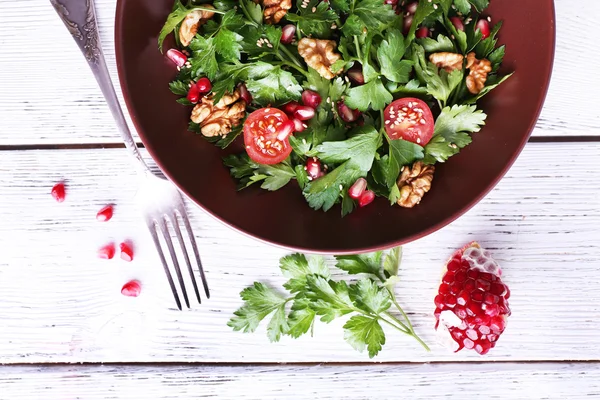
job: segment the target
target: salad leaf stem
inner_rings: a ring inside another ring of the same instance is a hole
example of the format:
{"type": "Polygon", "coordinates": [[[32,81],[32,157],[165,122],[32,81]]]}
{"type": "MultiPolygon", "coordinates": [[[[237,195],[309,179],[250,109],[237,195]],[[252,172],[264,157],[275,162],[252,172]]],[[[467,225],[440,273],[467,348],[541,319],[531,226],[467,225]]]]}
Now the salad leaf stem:
{"type": "Polygon", "coordinates": [[[245,1],[240,1],[239,4],[241,9],[243,13],[246,18],[245,24],[251,25],[255,27],[259,27],[259,24],[255,22],[251,15],[250,14],[246,6],[245,1]]]}
{"type": "Polygon", "coordinates": [[[278,65],[287,66],[293,69],[302,74],[306,77],[309,75],[306,71],[299,67],[295,64],[286,60],[278,55],[278,58],[282,61],[278,62],[272,62],[273,65],[278,65]]]}
{"type": "Polygon", "coordinates": [[[359,41],[357,36],[355,35],[354,34],[353,38],[356,51],[358,60],[362,61],[362,57],[360,47],[359,41]]]}
{"type": "Polygon", "coordinates": [[[295,64],[299,67],[303,69],[305,76],[307,74],[306,71],[304,71],[304,67],[303,65],[295,56],[286,46],[280,46],[279,49],[282,50],[285,55],[295,64]]]}
{"type": "Polygon", "coordinates": [[[199,6],[193,6],[192,10],[196,10],[212,12],[212,13],[217,14],[223,15],[227,13],[227,11],[217,10],[219,9],[210,8],[199,6]]]}

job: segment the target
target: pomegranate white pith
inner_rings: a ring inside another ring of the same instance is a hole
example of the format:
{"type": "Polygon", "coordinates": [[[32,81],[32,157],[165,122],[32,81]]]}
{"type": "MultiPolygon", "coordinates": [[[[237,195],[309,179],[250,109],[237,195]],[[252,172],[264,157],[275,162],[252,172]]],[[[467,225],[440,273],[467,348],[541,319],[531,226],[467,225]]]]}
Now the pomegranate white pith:
{"type": "Polygon", "coordinates": [[[455,253],[447,264],[435,301],[436,330],[444,343],[449,345],[455,352],[464,348],[473,349],[480,354],[486,354],[496,343],[506,326],[506,319],[511,313],[508,302],[510,292],[507,286],[501,281],[501,269],[488,251],[481,248],[475,241],[455,253]]]}

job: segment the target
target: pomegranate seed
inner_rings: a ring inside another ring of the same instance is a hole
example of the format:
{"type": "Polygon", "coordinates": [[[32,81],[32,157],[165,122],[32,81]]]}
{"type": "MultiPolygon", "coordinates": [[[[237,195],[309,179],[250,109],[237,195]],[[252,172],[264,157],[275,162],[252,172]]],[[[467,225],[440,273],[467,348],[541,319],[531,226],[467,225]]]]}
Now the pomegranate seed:
{"type": "Polygon", "coordinates": [[[484,291],[486,291],[490,290],[491,286],[491,284],[489,281],[482,279],[478,279],[475,281],[477,289],[484,291]]]}
{"type": "Polygon", "coordinates": [[[367,182],[366,179],[361,177],[362,178],[357,179],[354,184],[350,187],[348,191],[348,195],[353,199],[358,199],[361,197],[367,186],[367,182]]]}
{"type": "Polygon", "coordinates": [[[305,124],[300,120],[296,118],[293,118],[292,121],[294,124],[294,131],[296,132],[300,132],[304,131],[307,127],[307,125],[305,124]]]}
{"type": "Polygon", "coordinates": [[[494,294],[498,296],[501,296],[505,294],[506,292],[506,287],[504,284],[495,282],[493,283],[492,283],[490,291],[494,294]]]}
{"type": "Polygon", "coordinates": [[[460,319],[464,319],[467,317],[467,313],[466,309],[462,306],[458,305],[457,304],[453,310],[453,311],[460,319]]]}
{"type": "Polygon", "coordinates": [[[113,209],[112,205],[108,205],[104,207],[97,213],[96,219],[101,222],[105,222],[110,220],[112,218],[113,214],[113,209]]]}
{"type": "Polygon", "coordinates": [[[195,104],[199,101],[200,97],[200,92],[196,83],[192,83],[187,95],[187,100],[194,104],[195,104]]]}
{"type": "Polygon", "coordinates": [[[497,305],[499,304],[489,304],[491,305],[486,305],[485,313],[490,316],[493,317],[498,316],[500,313],[500,307],[497,305]]]}
{"type": "Polygon", "coordinates": [[[484,298],[484,302],[487,304],[497,304],[499,300],[499,296],[495,295],[491,293],[486,293],[484,298]]]}
{"type": "Polygon", "coordinates": [[[282,106],[284,112],[289,116],[293,116],[293,115],[297,108],[297,107],[301,105],[297,102],[293,101],[291,101],[282,106]]]}
{"type": "Polygon", "coordinates": [[[461,265],[460,266],[460,261],[454,259],[450,261],[447,267],[448,270],[451,271],[455,271],[459,269],[461,265]]]}
{"type": "Polygon", "coordinates": [[[280,41],[281,43],[288,44],[292,43],[293,40],[296,32],[296,26],[293,24],[287,24],[289,25],[285,25],[282,29],[282,33],[280,41]]]}
{"type": "Polygon", "coordinates": [[[169,59],[177,66],[179,67],[183,67],[187,61],[187,57],[183,53],[176,49],[169,49],[166,54],[169,59]]]}
{"type": "Polygon", "coordinates": [[[463,344],[465,348],[469,349],[473,349],[475,345],[473,341],[470,339],[469,338],[465,338],[463,341],[463,344]]]}
{"type": "MultiPolygon", "coordinates": [[[[493,343],[493,342],[497,341],[497,340],[499,336],[500,335],[494,334],[488,334],[487,337],[488,340],[493,343]]],[[[493,347],[493,344],[492,345],[493,347]]]]}
{"type": "Polygon", "coordinates": [[[321,162],[315,157],[310,157],[306,162],[306,169],[307,173],[312,179],[316,179],[321,176],[322,172],[321,167],[321,162]]]}
{"type": "Polygon", "coordinates": [[[399,0],[385,0],[384,3],[385,4],[386,4],[394,6],[398,3],[399,0]]]}
{"type": "Polygon", "coordinates": [[[471,299],[476,302],[483,302],[484,298],[484,292],[478,291],[476,291],[471,293],[471,299]]]}
{"type": "Polygon", "coordinates": [[[133,252],[132,247],[129,243],[125,242],[124,242],[119,245],[120,249],[120,254],[121,258],[125,261],[130,262],[133,260],[133,252]]]}
{"type": "Polygon", "coordinates": [[[475,281],[472,279],[467,279],[467,280],[464,285],[465,290],[471,292],[476,289],[475,281]]]}
{"type": "Polygon", "coordinates": [[[131,280],[133,281],[128,282],[122,287],[121,292],[124,296],[133,297],[138,297],[141,292],[141,286],[140,282],[136,280],[131,280]]]}
{"type": "Polygon", "coordinates": [[[244,83],[240,83],[242,84],[238,85],[238,88],[240,92],[240,98],[247,104],[251,104],[252,100],[252,96],[244,83]]]}
{"type": "Polygon", "coordinates": [[[476,346],[475,347],[475,351],[476,351],[481,355],[487,354],[490,349],[491,349],[492,345],[488,340],[480,340],[476,346]]]}
{"type": "Polygon", "coordinates": [[[476,27],[476,31],[478,30],[480,31],[482,35],[482,39],[487,39],[490,35],[490,29],[489,22],[485,19],[481,19],[477,22],[476,27]]]}
{"type": "Polygon", "coordinates": [[[293,121],[291,120],[287,120],[278,127],[277,132],[277,138],[279,141],[283,141],[294,131],[295,125],[293,121]]]}
{"type": "Polygon", "coordinates": [[[451,285],[451,290],[450,288],[451,294],[456,295],[461,291],[461,285],[459,283],[455,283],[451,285]]]}
{"type": "Polygon", "coordinates": [[[446,283],[442,283],[439,288],[438,292],[441,294],[450,294],[450,285],[449,285],[446,283]]]}
{"type": "Polygon", "coordinates": [[[55,184],[51,190],[51,194],[54,199],[58,202],[60,203],[64,202],[65,198],[65,184],[61,182],[56,184],[55,184]]]}
{"type": "Polygon", "coordinates": [[[473,329],[467,329],[465,333],[468,338],[474,341],[477,341],[479,338],[478,332],[473,329]]]}
{"type": "Polygon", "coordinates": [[[353,110],[348,107],[345,103],[339,101],[338,106],[338,112],[340,116],[341,119],[346,122],[352,122],[357,120],[361,113],[357,110],[353,110]]]}
{"type": "Polygon", "coordinates": [[[302,94],[302,101],[304,105],[309,107],[315,109],[320,105],[322,101],[321,97],[317,92],[310,90],[305,90],[302,94]]]}
{"type": "Polygon", "coordinates": [[[198,91],[202,94],[207,93],[211,91],[212,87],[211,81],[206,77],[203,77],[198,80],[196,84],[198,91]]]}
{"type": "Polygon", "coordinates": [[[470,295],[466,290],[462,290],[456,298],[456,303],[463,306],[467,304],[467,303],[470,299],[470,295]]]}
{"type": "Polygon", "coordinates": [[[111,243],[101,247],[98,251],[98,257],[102,259],[111,259],[114,257],[115,251],[115,247],[113,243],[111,243]]]}
{"type": "MultiPolygon", "coordinates": [[[[479,276],[479,271],[475,269],[469,269],[467,272],[467,276],[472,279],[477,279],[479,276]]],[[[467,268],[471,267],[468,264],[467,263],[467,268]]]]}
{"type": "Polygon", "coordinates": [[[466,271],[460,270],[455,273],[455,281],[460,283],[465,281],[467,278],[467,276],[466,271]]]}
{"type": "Polygon", "coordinates": [[[369,190],[365,190],[361,196],[358,201],[360,207],[364,207],[371,203],[374,199],[375,198],[375,194],[374,192],[369,190]]]}
{"type": "Polygon", "coordinates": [[[449,18],[451,22],[458,31],[464,31],[464,25],[462,19],[456,16],[454,16],[449,18]]]}
{"type": "Polygon", "coordinates": [[[403,34],[406,35],[410,30],[413,20],[413,16],[411,15],[404,17],[403,26],[403,34]]]}
{"type": "Polygon", "coordinates": [[[429,36],[430,34],[429,28],[423,26],[416,31],[415,36],[417,38],[424,38],[429,36]]]}
{"type": "Polygon", "coordinates": [[[491,333],[491,328],[485,325],[481,325],[479,328],[480,333],[484,335],[487,335],[491,333]]]}
{"type": "Polygon", "coordinates": [[[418,6],[418,2],[416,0],[415,2],[409,3],[406,7],[406,12],[407,12],[412,15],[417,11],[418,6]]]}
{"type": "Polygon", "coordinates": [[[315,109],[311,107],[307,106],[299,105],[294,112],[293,116],[297,119],[304,121],[309,120],[314,117],[315,113],[315,109]]]}
{"type": "Polygon", "coordinates": [[[362,70],[362,66],[358,65],[354,66],[347,71],[347,75],[351,82],[355,84],[356,85],[362,85],[365,83],[364,76],[362,70]]]}
{"type": "Polygon", "coordinates": [[[452,308],[456,306],[457,304],[457,299],[455,296],[451,295],[447,295],[444,297],[444,301],[447,307],[452,308]]]}
{"type": "Polygon", "coordinates": [[[444,276],[442,279],[442,282],[449,283],[453,283],[454,281],[455,276],[454,272],[450,271],[448,271],[444,276]]]}

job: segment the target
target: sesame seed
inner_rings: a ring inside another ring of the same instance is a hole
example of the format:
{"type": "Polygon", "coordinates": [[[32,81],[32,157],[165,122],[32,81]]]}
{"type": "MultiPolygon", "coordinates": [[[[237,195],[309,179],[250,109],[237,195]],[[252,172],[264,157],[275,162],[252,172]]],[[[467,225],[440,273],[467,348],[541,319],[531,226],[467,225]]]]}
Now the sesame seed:
{"type": "Polygon", "coordinates": [[[454,41],[455,37],[452,33],[451,37],[454,41]]]}
{"type": "Polygon", "coordinates": [[[489,22],[491,22],[491,18],[489,15],[487,18],[488,23],[489,22]]]}
{"type": "Polygon", "coordinates": [[[405,168],[405,166],[402,166],[400,170],[400,172],[403,172],[405,168]]]}
{"type": "Polygon", "coordinates": [[[339,187],[340,190],[343,190],[343,185],[340,184],[339,187]]]}
{"type": "Polygon", "coordinates": [[[303,138],[302,141],[302,142],[305,146],[307,144],[306,139],[303,138]]]}
{"type": "Polygon", "coordinates": [[[326,103],[330,103],[331,101],[331,99],[332,98],[328,97],[327,96],[326,103]]]}
{"type": "Polygon", "coordinates": [[[307,176],[307,180],[310,181],[314,180],[313,179],[311,176],[307,176]]]}
{"type": "Polygon", "coordinates": [[[246,146],[247,149],[250,149],[252,147],[250,146],[246,146]]]}
{"type": "Polygon", "coordinates": [[[436,3],[435,5],[434,3],[433,8],[437,10],[438,9],[438,5],[436,3]]]}
{"type": "Polygon", "coordinates": [[[277,117],[281,117],[281,113],[275,113],[274,116],[277,117]]]}
{"type": "Polygon", "coordinates": [[[273,45],[271,43],[267,43],[267,47],[272,48],[273,48],[273,45]]]}
{"type": "Polygon", "coordinates": [[[177,66],[177,70],[180,71],[181,71],[181,67],[177,66]]]}
{"type": "Polygon", "coordinates": [[[314,13],[315,13],[317,9],[315,8],[317,7],[313,7],[311,11],[314,13]]]}

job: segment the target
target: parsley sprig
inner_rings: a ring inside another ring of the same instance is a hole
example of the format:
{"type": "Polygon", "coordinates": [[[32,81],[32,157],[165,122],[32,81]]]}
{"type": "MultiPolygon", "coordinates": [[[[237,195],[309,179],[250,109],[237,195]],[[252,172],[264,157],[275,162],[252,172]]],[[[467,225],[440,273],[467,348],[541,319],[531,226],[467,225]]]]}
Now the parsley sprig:
{"type": "Polygon", "coordinates": [[[284,336],[297,338],[309,332],[314,333],[316,319],[328,323],[338,318],[348,317],[343,327],[345,341],[360,352],[367,350],[371,359],[379,353],[386,341],[385,327],[392,328],[414,338],[429,352],[428,347],[418,336],[406,313],[396,299],[394,288],[399,281],[398,270],[402,255],[401,247],[397,247],[385,254],[381,252],[335,257],[337,269],[361,277],[349,283],[345,280],[337,280],[327,265],[324,257],[318,256],[309,257],[298,253],[289,255],[280,259],[280,267],[282,274],[289,280],[282,286],[287,292],[275,289],[265,283],[257,282],[239,293],[245,304],[236,311],[228,323],[235,331],[254,332],[263,320],[269,319],[266,329],[270,342],[277,342],[284,336]]]}

